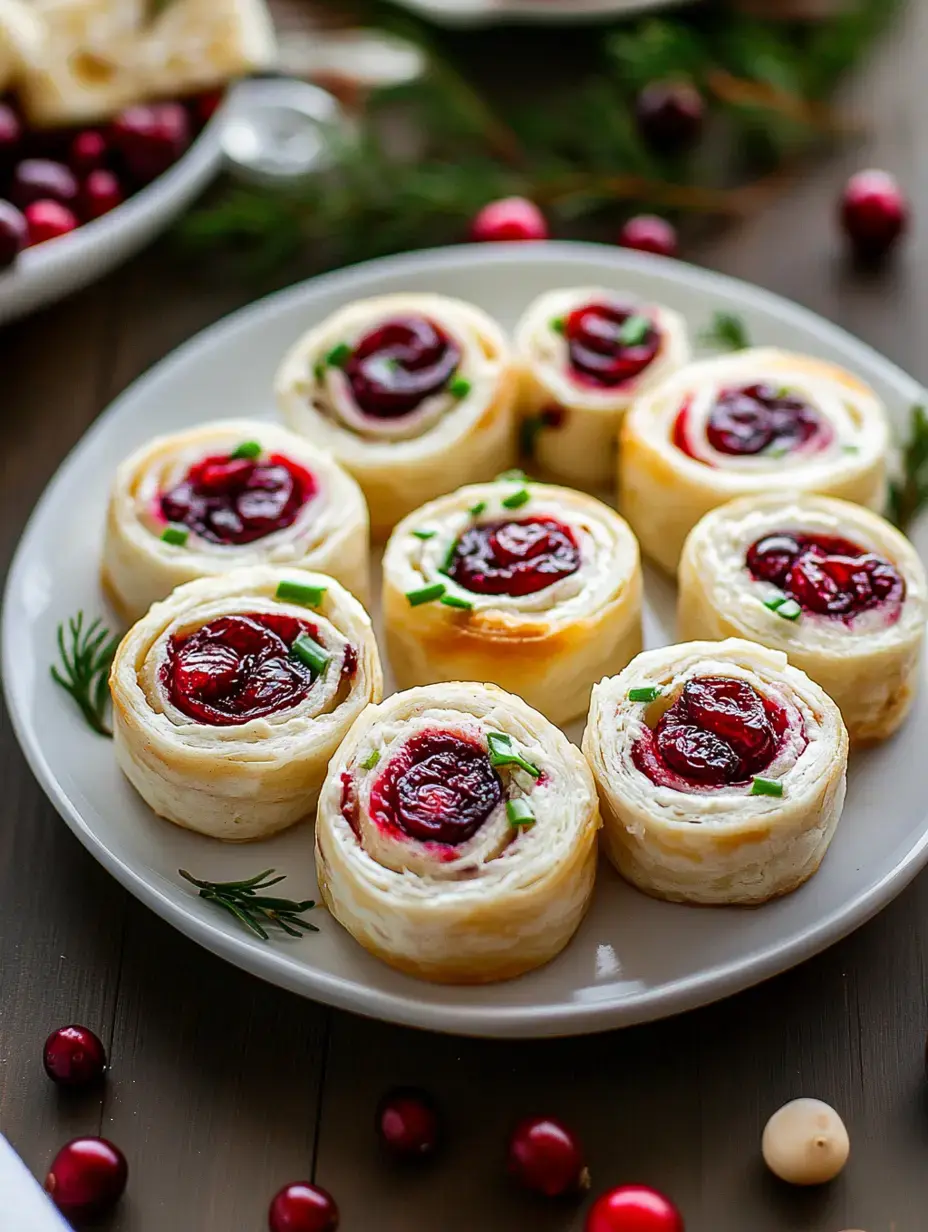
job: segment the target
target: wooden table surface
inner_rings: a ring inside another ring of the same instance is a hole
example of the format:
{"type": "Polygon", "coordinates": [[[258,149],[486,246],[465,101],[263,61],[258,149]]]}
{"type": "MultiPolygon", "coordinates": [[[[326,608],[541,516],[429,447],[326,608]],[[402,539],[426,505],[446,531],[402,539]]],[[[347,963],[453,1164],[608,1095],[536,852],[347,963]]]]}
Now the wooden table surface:
{"type": "MultiPolygon", "coordinates": [[[[338,1196],[345,1232],[579,1231],[583,1208],[537,1204],[509,1187],[501,1165],[508,1128],[519,1116],[543,1110],[566,1118],[586,1140],[596,1189],[629,1180],[651,1183],[671,1194],[686,1215],[688,1232],[921,1232],[928,1227],[928,1085],[923,1074],[927,992],[928,872],[856,935],[797,970],[718,1005],[664,1023],[573,1041],[491,1042],[435,1036],[354,1018],[266,986],[200,950],[132,899],[89,857],[55,814],[28,771],[5,716],[0,721],[0,1127],[39,1176],[62,1141],[78,1133],[102,1133],[122,1145],[130,1163],[130,1190],[108,1227],[121,1232],[262,1232],[269,1196],[287,1180],[313,1177],[338,1196]],[[838,1182],[818,1191],[789,1191],[764,1174],[758,1136],[769,1113],[797,1095],[815,1095],[836,1105],[850,1126],[852,1161],[838,1182]],[[380,1094],[395,1083],[422,1083],[440,1099],[452,1137],[443,1160],[422,1174],[396,1173],[379,1160],[372,1131],[373,1110],[380,1094]],[[42,1074],[41,1044],[49,1029],[74,1020],[96,1028],[110,1051],[113,1069],[102,1093],[64,1100],[42,1074]]],[[[686,256],[791,296],[848,328],[927,381],[928,246],[917,232],[895,265],[874,279],[852,273],[841,259],[833,220],[835,195],[849,170],[867,164],[898,172],[924,215],[928,200],[928,162],[924,155],[924,76],[928,66],[928,6],[917,2],[849,92],[870,129],[861,141],[819,165],[765,215],[686,256]]],[[[23,523],[58,463],[103,407],[135,377],[186,338],[244,301],[245,292],[198,285],[150,253],[86,293],[0,332],[0,397],[5,442],[0,461],[0,549],[7,564],[23,523]]]]}

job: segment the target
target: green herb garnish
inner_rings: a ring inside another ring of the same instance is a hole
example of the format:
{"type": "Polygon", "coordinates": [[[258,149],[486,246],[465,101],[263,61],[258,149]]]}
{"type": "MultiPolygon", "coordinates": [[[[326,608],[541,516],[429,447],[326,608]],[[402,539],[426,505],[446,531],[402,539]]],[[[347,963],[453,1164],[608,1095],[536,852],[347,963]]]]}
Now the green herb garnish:
{"type": "Polygon", "coordinates": [[[626,319],[621,326],[619,332],[619,340],[622,345],[630,347],[639,345],[645,341],[651,328],[651,321],[643,315],[634,314],[626,319]]]}
{"type": "Polygon", "coordinates": [[[774,797],[782,797],[784,791],[782,782],[768,779],[758,776],[754,776],[751,791],[751,795],[764,795],[774,797]]]}
{"type": "Polygon", "coordinates": [[[452,539],[446,551],[441,565],[438,571],[446,576],[450,574],[450,570],[455,558],[458,543],[457,539],[452,539]]]}
{"type": "Polygon", "coordinates": [[[517,468],[513,468],[498,474],[495,478],[495,482],[516,481],[520,482],[527,480],[527,474],[521,469],[517,468]]]}
{"type": "Polygon", "coordinates": [[[267,896],[261,893],[285,880],[285,875],[273,876],[275,869],[269,869],[249,879],[240,881],[218,882],[196,879],[187,870],[179,869],[179,875],[199,889],[199,896],[229,912],[246,928],[263,940],[270,940],[264,924],[277,926],[290,936],[299,937],[305,932],[319,932],[318,927],[300,918],[300,913],[315,908],[314,900],[297,901],[267,896]]]}
{"type": "Polygon", "coordinates": [[[659,687],[647,686],[645,687],[639,687],[630,689],[627,694],[628,700],[635,702],[649,703],[654,701],[661,695],[662,691],[659,687]]]}
{"type": "Polygon", "coordinates": [[[325,670],[331,657],[325,649],[308,634],[304,632],[299,635],[291,646],[291,652],[303,663],[309,668],[315,677],[320,676],[325,670]]]}
{"type": "Polygon", "coordinates": [[[443,583],[437,582],[418,589],[411,590],[406,592],[406,597],[410,605],[414,607],[419,606],[439,599],[444,595],[446,587],[443,583]]]}
{"type": "Polygon", "coordinates": [[[333,347],[327,354],[325,358],[326,365],[342,368],[352,356],[352,349],[347,343],[340,343],[333,347]]]}
{"type": "Polygon", "coordinates": [[[802,610],[800,605],[795,600],[784,595],[775,595],[763,601],[765,607],[785,619],[792,621],[798,620],[802,610]]]}
{"type": "Polygon", "coordinates": [[[541,415],[527,416],[520,424],[519,431],[520,452],[524,455],[530,456],[534,453],[537,437],[545,425],[541,415]]]}
{"type": "Polygon", "coordinates": [[[253,459],[258,457],[262,453],[262,448],[259,442],[255,441],[245,441],[240,444],[229,455],[230,459],[253,459]]]}
{"type": "Polygon", "coordinates": [[[478,501],[475,505],[471,506],[468,511],[473,516],[478,516],[486,510],[487,506],[486,501],[478,501]]]}
{"type": "Polygon", "coordinates": [[[373,749],[364,760],[359,763],[361,768],[364,770],[371,770],[377,765],[380,759],[380,753],[378,749],[373,749]]]}
{"type": "Polygon", "coordinates": [[[530,499],[530,494],[527,488],[522,488],[503,499],[501,503],[505,508],[512,509],[516,509],[527,503],[530,499]]]}
{"type": "Polygon", "coordinates": [[[451,395],[458,399],[463,399],[471,392],[472,384],[469,380],[463,377],[456,377],[448,384],[448,390],[451,395]]]}
{"type": "Polygon", "coordinates": [[[163,532],[160,537],[162,541],[170,545],[177,546],[185,546],[189,536],[189,530],[185,527],[173,525],[168,525],[163,532]]]}
{"type": "Polygon", "coordinates": [[[275,593],[275,598],[282,601],[293,602],[302,606],[317,607],[321,604],[328,588],[284,579],[280,582],[275,593]]]}
{"type": "Polygon", "coordinates": [[[540,769],[517,753],[512,746],[512,739],[508,734],[491,732],[487,734],[487,739],[490,763],[494,766],[514,765],[524,770],[536,779],[540,777],[541,773],[540,769]]]}
{"type": "Polygon", "coordinates": [[[918,404],[911,408],[908,435],[902,446],[901,456],[902,474],[890,483],[888,516],[893,523],[902,530],[906,529],[928,501],[928,412],[923,404],[918,404]]]}
{"type": "Polygon", "coordinates": [[[506,813],[510,826],[514,828],[527,828],[535,825],[535,818],[531,807],[523,797],[506,801],[506,813]]]}
{"type": "Polygon", "coordinates": [[[437,531],[428,529],[420,529],[416,528],[411,532],[414,536],[424,541],[433,538],[437,533],[437,531]]]}
{"type": "Polygon", "coordinates": [[[847,443],[842,445],[842,452],[849,454],[856,454],[860,452],[860,446],[855,444],[847,443]]]}
{"type": "Polygon", "coordinates": [[[316,382],[321,384],[324,381],[326,372],[326,365],[323,363],[316,363],[313,367],[313,375],[316,382]]]}
{"type": "Polygon", "coordinates": [[[566,321],[564,317],[556,317],[551,320],[550,325],[553,332],[562,335],[565,333],[566,325],[566,321]]]}
{"type": "Polygon", "coordinates": [[[440,599],[440,603],[449,607],[462,610],[471,610],[474,605],[472,601],[453,594],[443,594],[440,599]]]}
{"type": "Polygon", "coordinates": [[[749,348],[752,344],[746,325],[738,315],[724,311],[716,311],[713,315],[711,324],[700,333],[699,340],[702,346],[722,351],[735,351],[749,348]]]}
{"type": "Polygon", "coordinates": [[[61,665],[53,665],[50,670],[54,681],[70,694],[79,707],[89,726],[100,735],[111,737],[112,732],[105,722],[106,707],[109,694],[108,685],[109,673],[120,638],[112,635],[99,618],[95,619],[85,629],[83,611],[68,619],[68,641],[66,645],[64,624],[58,624],[57,641],[61,665]]]}

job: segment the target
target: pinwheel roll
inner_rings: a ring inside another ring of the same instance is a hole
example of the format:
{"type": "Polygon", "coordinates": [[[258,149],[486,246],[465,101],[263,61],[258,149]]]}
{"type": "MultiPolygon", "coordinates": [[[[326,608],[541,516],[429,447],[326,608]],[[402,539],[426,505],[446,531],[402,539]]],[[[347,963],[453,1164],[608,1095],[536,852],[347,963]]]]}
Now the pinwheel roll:
{"type": "Polygon", "coordinates": [[[827,497],[770,495],[738,499],[708,514],[695,527],[686,541],[679,573],[678,634],[685,639],[743,637],[786,653],[791,663],[815,679],[840,708],[852,742],[878,740],[889,736],[904,720],[915,694],[928,605],[924,568],[910,542],[882,518],[861,507],[827,497]]]}
{"type": "Polygon", "coordinates": [[[367,704],[382,696],[382,671],[370,620],[359,602],[333,579],[323,574],[266,566],[255,566],[182,585],[132,627],[118,648],[111,672],[116,759],[131,783],[157,814],[182,826],[228,841],[256,840],[286,828],[313,812],[329,761],[351,725],[367,704]]]}
{"type": "Polygon", "coordinates": [[[579,485],[600,487],[614,483],[618,431],[623,416],[632,402],[689,361],[690,349],[685,322],[677,313],[657,305],[644,304],[603,287],[559,289],[540,296],[527,310],[516,330],[515,351],[521,379],[520,407],[525,423],[525,442],[548,475],[579,485]]]}
{"type": "Polygon", "coordinates": [[[639,539],[643,552],[670,573],[676,569],[686,535],[704,513],[737,496],[795,490],[820,492],[880,510],[884,505],[889,434],[885,410],[874,392],[853,375],[830,363],[765,347],[693,363],[636,402],[623,424],[619,466],[620,507],[639,539]]]}
{"type": "Polygon", "coordinates": [[[641,648],[642,581],[637,544],[625,521],[598,500],[568,489],[526,482],[520,471],[489,484],[467,486],[415,511],[396,528],[385,553],[383,606],[390,659],[400,687],[457,679],[488,680],[518,694],[557,724],[586,713],[592,685],[604,675],[621,670],[641,648]]]}
{"type": "Polygon", "coordinates": [[[104,589],[125,620],[135,620],[179,585],[194,579],[260,563],[284,564],[329,573],[364,601],[368,593],[368,515],[358,484],[327,455],[295,434],[272,424],[244,419],[213,422],[179,434],[157,438],[136,451],[118,469],[110,496],[102,569],[104,589]]]}
{"type": "Polygon", "coordinates": [[[619,872],[637,887],[657,898],[699,904],[758,904],[796,889],[818,870],[840,817],[845,795],[848,736],[837,707],[819,686],[787,662],[785,654],[738,639],[719,642],[692,642],[642,653],[622,673],[595,686],[583,746],[598,786],[603,814],[606,853],[619,872]]]}
{"type": "Polygon", "coordinates": [[[586,911],[594,885],[599,808],[589,766],[564,735],[523,701],[490,685],[455,682],[402,692],[363,712],[333,759],[320,797],[316,828],[317,877],[322,895],[333,916],[371,953],[409,974],[444,983],[484,983],[516,976],[549,961],[569,942],[586,911]]]}
{"type": "Polygon", "coordinates": [[[499,326],[480,310],[460,301],[432,294],[400,294],[359,301],[340,310],[299,340],[282,364],[277,377],[277,395],[288,424],[331,452],[359,482],[368,501],[374,533],[384,538],[400,519],[424,502],[464,483],[487,479],[514,461],[516,450],[515,400],[516,377],[506,340],[499,326]]]}

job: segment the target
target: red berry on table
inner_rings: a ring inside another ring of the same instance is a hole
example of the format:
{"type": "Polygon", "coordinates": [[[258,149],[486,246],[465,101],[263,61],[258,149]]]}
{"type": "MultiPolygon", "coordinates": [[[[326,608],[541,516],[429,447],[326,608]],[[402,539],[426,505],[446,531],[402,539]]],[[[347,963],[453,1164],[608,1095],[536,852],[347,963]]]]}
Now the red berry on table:
{"type": "Polygon", "coordinates": [[[655,1190],[645,1186],[628,1185],[616,1188],[602,1195],[590,1209],[585,1226],[585,1232],[684,1232],[683,1219],[676,1207],[665,1197],[655,1190]]]}
{"type": "Polygon", "coordinates": [[[78,217],[69,209],[55,200],[42,200],[31,203],[24,211],[28,229],[28,246],[34,246],[70,233],[79,226],[78,217]]]}
{"type": "Polygon", "coordinates": [[[183,104],[171,102],[136,105],[128,108],[113,120],[111,132],[113,142],[133,178],[147,184],[169,169],[181,156],[189,146],[191,138],[189,116],[183,104]]]}
{"type": "Polygon", "coordinates": [[[122,1153],[115,1145],[103,1138],[88,1137],[75,1139],[63,1146],[53,1161],[44,1186],[58,1208],[70,1219],[85,1219],[104,1214],[114,1206],[125,1190],[128,1173],[127,1163],[122,1153]]]}
{"type": "Polygon", "coordinates": [[[700,137],[703,127],[705,106],[702,95],[693,85],[682,81],[658,81],[646,85],[638,95],[635,106],[635,113],[638,129],[645,141],[655,150],[670,154],[682,152],[692,147],[700,137]]]}
{"type": "Polygon", "coordinates": [[[298,1182],[282,1188],[274,1198],[269,1209],[268,1221],[270,1232],[336,1232],[339,1225],[339,1212],[334,1200],[326,1190],[307,1182],[298,1182]]]}
{"type": "Polygon", "coordinates": [[[8,103],[0,102],[0,165],[7,167],[11,165],[22,139],[22,124],[19,117],[13,108],[8,103]]]}
{"type": "Polygon", "coordinates": [[[488,203],[476,214],[471,227],[471,239],[482,242],[507,241],[535,241],[548,239],[549,233],[547,222],[540,208],[529,200],[521,197],[509,197],[488,203]]]}
{"type": "Polygon", "coordinates": [[[855,251],[862,256],[875,258],[883,255],[894,245],[907,227],[909,216],[908,202],[898,183],[891,174],[879,170],[864,170],[852,176],[845,187],[841,203],[841,220],[845,231],[855,251]]]}
{"type": "Polygon", "coordinates": [[[510,1173],[526,1188],[552,1198],[578,1193],[589,1186],[589,1176],[580,1144],[571,1131],[561,1123],[551,1118],[534,1118],[523,1120],[510,1138],[508,1163],[510,1173]]]}
{"type": "Polygon", "coordinates": [[[102,1078],[106,1065],[105,1047],[95,1033],[85,1027],[75,1024],[54,1030],[46,1040],[43,1053],[43,1061],[46,1072],[53,1081],[64,1086],[84,1086],[98,1081],[102,1078]]]}
{"type": "Polygon", "coordinates": [[[14,169],[11,185],[11,200],[23,210],[35,201],[44,200],[56,201],[64,205],[70,205],[76,200],[78,193],[78,182],[72,171],[62,163],[47,159],[32,158],[21,160],[14,169]]]}
{"type": "Polygon", "coordinates": [[[90,173],[82,186],[80,200],[82,215],[88,220],[99,218],[121,204],[126,200],[118,178],[112,171],[102,168],[90,173]]]}
{"type": "Polygon", "coordinates": [[[25,217],[12,203],[0,199],[0,270],[12,264],[28,242],[28,229],[25,217]]]}
{"type": "Polygon", "coordinates": [[[105,166],[108,153],[108,144],[102,133],[96,130],[88,129],[77,133],[73,139],[69,148],[68,161],[70,167],[78,176],[85,176],[105,166]]]}
{"type": "Polygon", "coordinates": [[[439,1145],[440,1125],[438,1113],[431,1099],[422,1091],[404,1088],[391,1091],[382,1100],[376,1113],[376,1128],[382,1144],[391,1155],[398,1159],[408,1160],[425,1159],[433,1155],[439,1145]]]}
{"type": "Polygon", "coordinates": [[[674,257],[678,250],[677,234],[675,228],[665,220],[656,215],[639,215],[628,220],[621,230],[618,240],[620,246],[664,256],[674,257]]]}

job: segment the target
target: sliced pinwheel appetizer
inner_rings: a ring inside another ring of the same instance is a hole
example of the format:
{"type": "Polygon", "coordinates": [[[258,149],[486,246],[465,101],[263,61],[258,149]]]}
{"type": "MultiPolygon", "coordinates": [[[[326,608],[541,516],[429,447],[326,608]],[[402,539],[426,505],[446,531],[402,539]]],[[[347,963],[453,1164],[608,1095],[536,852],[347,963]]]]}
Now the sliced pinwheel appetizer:
{"type": "Polygon", "coordinates": [[[575,934],[590,901],[596,871],[599,812],[590,767],[562,733],[518,697],[479,683],[448,683],[399,693],[362,713],[333,760],[320,798],[316,828],[316,865],[320,891],[331,913],[366,949],[391,965],[420,978],[447,983],[483,983],[517,976],[554,958],[575,934]]]}

